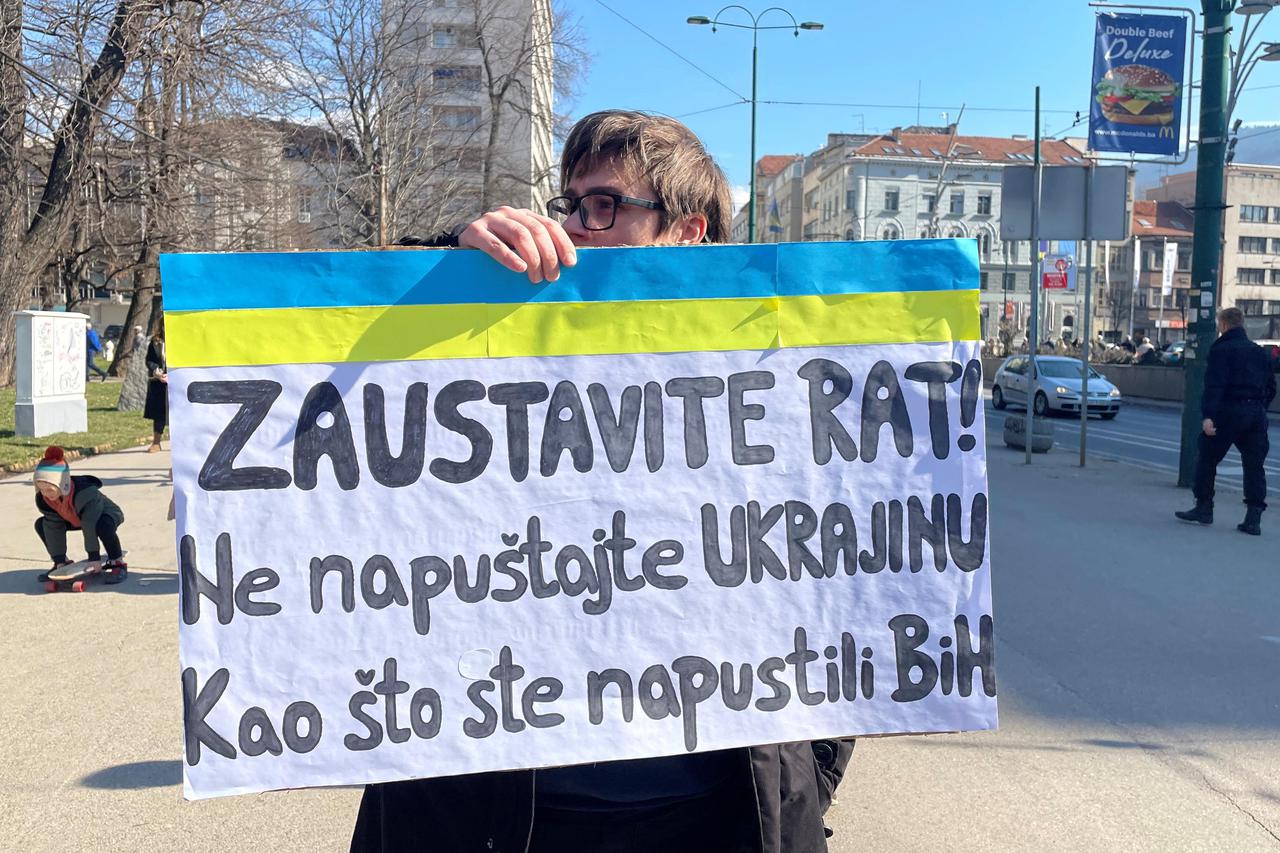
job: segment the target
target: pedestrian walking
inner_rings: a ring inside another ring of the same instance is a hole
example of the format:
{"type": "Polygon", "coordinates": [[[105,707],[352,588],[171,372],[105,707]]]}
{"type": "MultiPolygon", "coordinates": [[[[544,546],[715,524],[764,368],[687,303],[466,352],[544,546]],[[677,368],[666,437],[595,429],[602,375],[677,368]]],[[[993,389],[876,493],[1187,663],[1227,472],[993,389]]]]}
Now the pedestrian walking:
{"type": "Polygon", "coordinates": [[[91,322],[86,322],[86,382],[91,381],[92,377],[95,372],[99,375],[102,381],[106,380],[107,372],[96,365],[95,356],[103,350],[103,345],[91,322]]]}
{"type": "Polygon", "coordinates": [[[148,376],[148,386],[144,406],[144,417],[153,421],[153,442],[147,452],[157,452],[161,450],[161,441],[167,422],[168,411],[167,398],[167,363],[162,326],[160,331],[153,335],[148,345],[145,360],[148,376]]]}
{"type": "Polygon", "coordinates": [[[1203,431],[1199,438],[1194,484],[1195,507],[1175,514],[1184,521],[1212,524],[1216,468],[1232,445],[1237,448],[1242,460],[1246,517],[1236,528],[1251,535],[1260,535],[1260,518],[1266,507],[1266,488],[1264,462],[1269,450],[1267,409],[1276,395],[1276,381],[1269,356],[1263,348],[1250,341],[1243,327],[1243,315],[1239,308],[1231,307],[1218,314],[1219,337],[1210,348],[1202,400],[1203,431]]]}
{"type": "MultiPolygon", "coordinates": [[[[367,785],[351,843],[352,853],[389,853],[409,850],[608,853],[747,853],[822,853],[827,847],[822,819],[853,750],[853,740],[824,740],[568,767],[488,773],[367,785]]],[[[561,179],[564,194],[548,202],[546,213],[502,207],[433,240],[405,240],[418,245],[457,246],[482,250],[515,273],[527,273],[531,283],[558,279],[561,265],[575,264],[575,247],[723,243],[729,240],[730,196],[727,180],[695,135],[676,120],[634,112],[608,111],[586,116],[571,130],[562,152],[561,179]]]]}

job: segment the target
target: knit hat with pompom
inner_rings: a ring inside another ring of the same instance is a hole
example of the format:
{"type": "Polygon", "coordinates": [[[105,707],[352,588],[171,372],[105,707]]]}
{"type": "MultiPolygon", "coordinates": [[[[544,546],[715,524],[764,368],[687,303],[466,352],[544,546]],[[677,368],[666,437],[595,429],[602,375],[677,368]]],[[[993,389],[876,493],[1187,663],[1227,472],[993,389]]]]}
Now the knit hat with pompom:
{"type": "Polygon", "coordinates": [[[65,459],[63,449],[57,446],[49,446],[46,451],[43,458],[37,465],[34,474],[33,481],[36,485],[41,482],[49,483],[59,489],[59,493],[64,496],[68,494],[70,486],[70,469],[65,459]]]}

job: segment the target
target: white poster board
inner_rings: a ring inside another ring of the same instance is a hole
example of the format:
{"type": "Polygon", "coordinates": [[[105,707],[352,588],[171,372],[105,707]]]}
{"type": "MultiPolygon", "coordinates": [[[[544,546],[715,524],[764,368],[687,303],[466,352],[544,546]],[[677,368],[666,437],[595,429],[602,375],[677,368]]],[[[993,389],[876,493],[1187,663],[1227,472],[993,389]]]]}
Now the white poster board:
{"type": "Polygon", "coordinates": [[[164,259],[181,589],[186,795],[192,797],[637,758],[824,737],[994,728],[996,717],[975,257],[968,241],[914,243],[584,251],[560,282],[535,292],[476,252],[168,256],[164,259]]]}

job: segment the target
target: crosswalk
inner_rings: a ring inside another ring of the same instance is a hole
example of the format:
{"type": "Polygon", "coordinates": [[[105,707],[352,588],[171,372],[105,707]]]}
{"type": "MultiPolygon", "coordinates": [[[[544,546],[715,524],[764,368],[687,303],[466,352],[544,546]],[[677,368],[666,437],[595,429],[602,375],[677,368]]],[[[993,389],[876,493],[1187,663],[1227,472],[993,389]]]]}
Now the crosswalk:
{"type": "MultiPolygon", "coordinates": [[[[1178,472],[1181,422],[1179,410],[1130,404],[1124,407],[1116,420],[1089,419],[1087,446],[1090,457],[1113,459],[1168,473],[1176,478],[1178,472]]],[[[1078,417],[1056,417],[1052,419],[1056,450],[1078,454],[1081,430],[1078,417]]],[[[1273,425],[1271,429],[1272,453],[1264,464],[1269,496],[1280,498],[1280,428],[1273,425]]],[[[1217,480],[1220,485],[1237,490],[1243,487],[1240,456],[1233,448],[1219,467],[1217,480]]],[[[989,441],[999,443],[1004,417],[1009,414],[1023,414],[1021,409],[1011,408],[1003,412],[995,411],[988,403],[986,407],[989,441]]]]}

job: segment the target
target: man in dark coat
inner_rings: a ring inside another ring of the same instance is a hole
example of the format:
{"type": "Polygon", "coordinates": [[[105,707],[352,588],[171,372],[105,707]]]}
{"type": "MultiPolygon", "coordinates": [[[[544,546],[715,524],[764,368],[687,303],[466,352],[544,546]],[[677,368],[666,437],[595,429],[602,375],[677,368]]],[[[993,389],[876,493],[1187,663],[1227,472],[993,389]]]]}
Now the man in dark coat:
{"type": "MultiPolygon", "coordinates": [[[[550,853],[819,853],[827,849],[823,816],[853,751],[853,739],[782,744],[570,767],[486,773],[367,786],[350,846],[353,853],[389,853],[393,851],[550,853]]],[[[575,246],[665,245],[729,241],[730,197],[727,179],[689,129],[675,120],[631,112],[609,111],[586,116],[572,130],[562,153],[561,182],[565,194],[548,202],[547,214],[504,207],[432,240],[407,239],[402,243],[479,249],[534,283],[558,279],[561,267],[575,264],[575,246]]]]}
{"type": "Polygon", "coordinates": [[[1219,337],[1210,348],[1202,400],[1203,432],[1199,439],[1194,486],[1195,508],[1175,513],[1180,520],[1212,525],[1215,470],[1233,444],[1238,449],[1242,460],[1246,515],[1238,530],[1253,535],[1260,535],[1260,518],[1266,507],[1266,488],[1264,462],[1269,450],[1267,409],[1276,395],[1276,381],[1270,358],[1266,351],[1249,340],[1243,326],[1243,313],[1232,306],[1218,314],[1219,337]]]}

